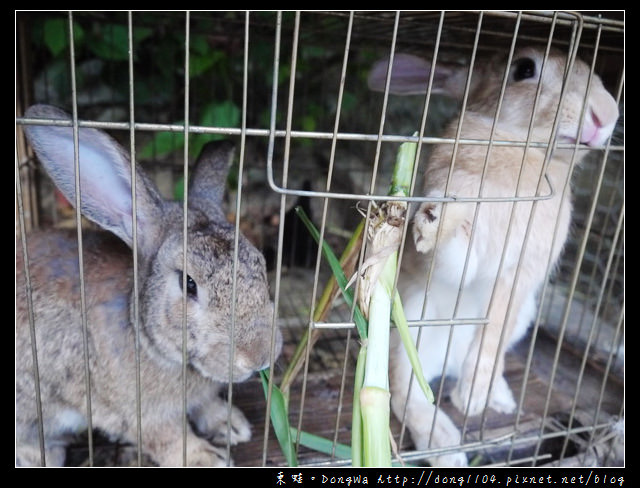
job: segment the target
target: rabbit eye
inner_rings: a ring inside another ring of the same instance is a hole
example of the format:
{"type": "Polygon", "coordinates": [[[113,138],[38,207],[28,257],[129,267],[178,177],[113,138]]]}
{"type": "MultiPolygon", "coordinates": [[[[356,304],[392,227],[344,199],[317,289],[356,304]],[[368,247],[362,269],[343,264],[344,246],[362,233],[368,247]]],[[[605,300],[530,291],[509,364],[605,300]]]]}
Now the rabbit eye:
{"type": "MultiPolygon", "coordinates": [[[[186,280],[186,287],[187,295],[192,298],[197,298],[197,285],[195,281],[190,277],[192,276],[187,275],[186,280]]],[[[183,271],[178,271],[179,279],[179,284],[181,291],[183,288],[183,271]]]]}
{"type": "Polygon", "coordinates": [[[516,61],[515,71],[513,77],[515,81],[521,81],[525,79],[533,78],[536,74],[536,66],[535,61],[530,58],[523,58],[516,61]]]}

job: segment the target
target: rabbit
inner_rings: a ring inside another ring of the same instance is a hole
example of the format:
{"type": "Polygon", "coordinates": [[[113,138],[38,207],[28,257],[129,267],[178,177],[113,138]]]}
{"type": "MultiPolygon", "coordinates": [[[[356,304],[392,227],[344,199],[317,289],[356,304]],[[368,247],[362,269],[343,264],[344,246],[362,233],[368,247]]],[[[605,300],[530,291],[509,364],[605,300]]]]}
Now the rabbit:
{"type": "MultiPolygon", "coordinates": [[[[451,120],[441,137],[455,139],[461,122],[459,139],[490,140],[495,123],[494,141],[532,141],[529,147],[496,143],[489,150],[487,145],[459,144],[455,151],[452,143],[435,144],[428,158],[423,180],[425,201],[420,204],[412,219],[412,238],[407,238],[397,285],[408,319],[477,319],[454,326],[436,326],[412,327],[426,381],[449,375],[457,379],[450,396],[454,406],[466,415],[478,415],[488,406],[500,413],[512,413],[518,407],[503,373],[505,351],[525,335],[537,312],[537,295],[547,276],[547,266],[556,264],[569,232],[572,211],[570,189],[566,190],[575,144],[580,143],[576,160],[582,159],[586,148],[601,146],[611,134],[618,117],[617,103],[595,74],[589,83],[589,66],[576,58],[567,82],[557,132],[558,143],[573,143],[574,148],[555,148],[545,167],[546,146],[532,143],[550,143],[568,58],[559,51],[551,51],[543,66],[544,51],[533,47],[516,48],[508,71],[501,111],[495,119],[507,58],[498,54],[474,63],[465,113],[451,120]],[[439,197],[465,198],[496,198],[487,202],[442,202],[439,197]],[[515,203],[498,199],[517,196],[525,198],[515,203]],[[539,83],[541,88],[537,109],[533,112],[539,83]],[[581,121],[583,104],[587,109],[581,121]],[[544,197],[534,202],[536,194],[544,197]]],[[[462,441],[459,429],[445,412],[427,400],[418,386],[409,387],[412,370],[398,337],[393,333],[390,363],[391,403],[395,415],[405,422],[417,450],[437,449],[427,460],[433,466],[467,466],[466,454],[455,449],[462,441]]],[[[425,94],[433,63],[413,55],[397,53],[394,59],[388,91],[397,95],[425,94]]],[[[463,99],[469,67],[436,62],[432,91],[459,100],[463,99]]],[[[371,68],[368,81],[371,90],[383,91],[390,61],[381,59],[371,68]]]]}
{"type": "MultiPolygon", "coordinates": [[[[187,269],[183,269],[183,203],[165,200],[139,166],[134,163],[137,218],[137,323],[134,319],[133,245],[131,163],[127,152],[105,133],[91,128],[78,129],[81,202],[81,213],[105,230],[83,230],[83,259],[90,398],[90,425],[87,416],[88,406],[76,231],[50,230],[26,234],[33,306],[46,465],[64,465],[66,446],[73,435],[92,426],[111,438],[137,444],[139,427],[142,451],[158,466],[183,466],[183,384],[187,394],[186,463],[191,466],[221,466],[232,464],[225,447],[249,440],[252,428],[242,412],[218,396],[224,383],[241,381],[275,361],[283,340],[278,328],[272,329],[273,305],[270,299],[264,257],[241,234],[238,239],[235,321],[232,317],[232,289],[235,228],[226,220],[222,207],[227,172],[235,149],[230,141],[211,142],[201,151],[188,190],[187,269]],[[140,426],[137,419],[136,331],[139,335],[140,426]],[[186,284],[186,331],[183,331],[183,278],[186,284]],[[183,383],[183,332],[186,339],[186,375],[183,383]],[[233,332],[234,351],[231,359],[230,339],[233,332]]],[[[41,465],[32,352],[25,285],[24,264],[20,241],[16,258],[16,465],[41,465]]],[[[24,125],[27,139],[52,179],[70,202],[75,203],[73,130],[70,126],[24,125]]],[[[26,111],[25,117],[70,120],[66,113],[48,105],[34,105],[26,111]]]]}

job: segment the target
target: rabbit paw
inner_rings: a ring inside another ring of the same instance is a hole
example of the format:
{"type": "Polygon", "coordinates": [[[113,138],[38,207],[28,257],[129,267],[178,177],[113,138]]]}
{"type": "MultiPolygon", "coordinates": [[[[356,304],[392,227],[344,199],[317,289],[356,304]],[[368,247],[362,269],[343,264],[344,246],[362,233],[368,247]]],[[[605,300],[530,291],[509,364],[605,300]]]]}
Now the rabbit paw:
{"type": "Polygon", "coordinates": [[[192,408],[190,414],[190,418],[195,431],[200,436],[208,440],[210,443],[218,445],[235,445],[239,443],[248,441],[251,437],[251,429],[250,424],[242,412],[233,405],[230,411],[226,402],[219,400],[211,404],[192,408]]]}
{"type": "Polygon", "coordinates": [[[413,233],[416,248],[419,252],[426,253],[433,249],[435,245],[439,223],[441,205],[433,203],[423,203],[420,207],[414,218],[413,233]]]}
{"type": "MultiPolygon", "coordinates": [[[[214,467],[221,467],[233,464],[227,453],[227,449],[214,446],[204,439],[196,436],[190,430],[187,435],[186,466],[214,467]]],[[[170,438],[162,437],[168,433],[160,433],[160,437],[156,438],[146,444],[149,451],[148,453],[155,463],[160,466],[167,467],[179,467],[185,465],[184,450],[184,445],[182,437],[179,432],[171,432],[168,434],[178,434],[170,438]]]]}
{"type": "MultiPolygon", "coordinates": [[[[481,402],[480,411],[484,405],[483,401],[478,401],[475,398],[471,406],[470,398],[471,382],[466,380],[459,379],[451,393],[451,400],[453,404],[460,412],[464,413],[468,412],[469,415],[474,415],[480,412],[475,412],[474,410],[481,402]]],[[[477,393],[475,393],[474,397],[478,397],[477,393]]]]}
{"type": "Polygon", "coordinates": [[[517,405],[515,401],[511,390],[503,376],[499,376],[495,381],[492,390],[489,405],[492,409],[500,413],[508,414],[514,412],[516,409],[517,405]]]}
{"type": "Polygon", "coordinates": [[[213,435],[208,437],[209,441],[215,444],[222,445],[226,445],[228,441],[232,445],[233,445],[250,440],[251,436],[251,428],[249,422],[241,411],[232,405],[228,423],[226,418],[218,425],[213,435]]]}
{"type": "Polygon", "coordinates": [[[188,466],[217,467],[231,466],[234,464],[227,455],[226,449],[214,446],[204,441],[197,449],[190,450],[187,454],[187,462],[188,466]]]}

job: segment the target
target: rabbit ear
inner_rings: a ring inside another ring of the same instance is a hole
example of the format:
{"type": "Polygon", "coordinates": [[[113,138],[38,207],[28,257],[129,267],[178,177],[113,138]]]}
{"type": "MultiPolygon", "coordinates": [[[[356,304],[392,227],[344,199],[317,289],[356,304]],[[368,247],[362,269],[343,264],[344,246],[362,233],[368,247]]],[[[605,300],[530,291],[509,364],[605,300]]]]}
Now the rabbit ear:
{"type": "Polygon", "coordinates": [[[227,175],[236,149],[231,141],[209,141],[203,148],[197,160],[189,188],[189,203],[198,208],[211,217],[221,212],[221,206],[226,186],[227,175]]]}
{"type": "MultiPolygon", "coordinates": [[[[131,247],[133,242],[132,225],[131,164],[129,157],[121,146],[105,133],[96,129],[80,128],[78,132],[78,140],[80,183],[81,213],[105,229],[114,233],[131,247]]],[[[75,157],[73,128],[60,126],[25,125],[24,130],[31,145],[41,162],[56,185],[74,206],[76,202],[75,189],[75,157]]],[[[152,183],[136,167],[136,200],[139,243],[144,252],[144,240],[151,243],[157,222],[162,222],[161,217],[163,201],[152,183]]],[[[57,108],[45,105],[34,105],[26,111],[25,116],[31,118],[70,120],[69,115],[57,108]]]]}
{"type": "MultiPolygon", "coordinates": [[[[432,67],[431,62],[417,56],[397,52],[394,57],[389,87],[389,93],[400,95],[425,94],[432,67]]],[[[462,97],[468,68],[460,64],[438,62],[436,64],[432,88],[433,92],[450,96],[458,99],[462,97]]],[[[389,67],[389,59],[376,61],[369,74],[368,81],[369,88],[374,91],[384,91],[389,67]]]]}

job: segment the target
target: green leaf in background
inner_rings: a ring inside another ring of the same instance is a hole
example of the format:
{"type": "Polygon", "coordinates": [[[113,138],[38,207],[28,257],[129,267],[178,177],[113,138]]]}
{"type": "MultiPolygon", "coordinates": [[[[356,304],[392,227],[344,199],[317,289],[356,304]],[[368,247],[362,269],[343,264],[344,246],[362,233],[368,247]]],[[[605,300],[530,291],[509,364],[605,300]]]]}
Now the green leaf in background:
{"type": "Polygon", "coordinates": [[[190,57],[189,64],[189,74],[191,79],[205,72],[214,65],[214,61],[211,56],[206,56],[196,55],[192,53],[190,57]]]}
{"type": "Polygon", "coordinates": [[[43,28],[44,40],[47,47],[55,57],[65,49],[68,44],[67,23],[64,19],[48,19],[45,23],[43,28]]]}
{"type": "MultiPolygon", "coordinates": [[[[204,107],[199,121],[199,125],[207,127],[215,127],[234,128],[240,126],[241,111],[235,103],[229,99],[220,103],[213,102],[204,107]]],[[[194,156],[198,155],[205,144],[210,141],[223,139],[227,136],[220,134],[192,134],[189,141],[190,147],[190,154],[194,156]]]]}
{"type": "MultiPolygon", "coordinates": [[[[108,24],[102,26],[87,39],[88,46],[94,54],[104,60],[119,61],[127,61],[129,54],[129,33],[127,25],[115,24],[108,24]]],[[[139,43],[153,34],[151,28],[139,27],[134,29],[133,34],[134,44],[139,43]]]]}
{"type": "MultiPolygon", "coordinates": [[[[204,107],[198,125],[209,127],[217,127],[234,128],[240,126],[241,111],[235,103],[229,99],[220,103],[212,102],[204,107]]],[[[184,132],[158,132],[151,141],[138,151],[137,156],[141,159],[156,157],[164,157],[184,147],[184,132]]],[[[198,155],[205,144],[212,140],[216,140],[225,138],[225,136],[220,134],[191,134],[189,141],[189,149],[191,155],[198,155]]],[[[177,124],[182,124],[185,122],[181,121],[177,124]]]]}
{"type": "Polygon", "coordinates": [[[163,157],[183,147],[184,147],[184,132],[159,132],[155,134],[153,139],[137,152],[138,159],[146,159],[156,157],[163,157]]]}
{"type": "Polygon", "coordinates": [[[195,77],[205,72],[215,65],[226,58],[226,54],[220,50],[215,50],[210,47],[204,35],[193,35],[190,40],[189,74],[191,78],[195,77]]]}
{"type": "Polygon", "coordinates": [[[148,38],[153,35],[153,30],[150,28],[142,27],[134,27],[133,32],[133,37],[134,45],[142,42],[148,38]]]}
{"type": "Polygon", "coordinates": [[[240,125],[241,115],[241,110],[232,100],[226,100],[222,102],[213,102],[207,105],[204,110],[200,119],[200,125],[206,126],[223,127],[237,127],[240,125]]]}
{"type": "Polygon", "coordinates": [[[302,119],[302,130],[305,131],[312,132],[316,130],[316,118],[312,115],[305,115],[302,119]]]}
{"type": "MultiPolygon", "coordinates": [[[[45,44],[51,53],[55,56],[57,56],[65,50],[69,44],[69,27],[68,20],[61,18],[50,18],[45,21],[43,27],[43,39],[45,44]]],[[[84,37],[84,31],[80,25],[74,22],[74,41],[76,44],[80,44],[84,37]]]]}
{"type": "Polygon", "coordinates": [[[88,41],[88,45],[92,52],[100,58],[105,60],[124,61],[128,60],[128,49],[129,45],[128,38],[128,29],[125,25],[109,24],[104,26],[100,27],[99,31],[94,33],[88,41]]]}
{"type": "Polygon", "coordinates": [[[355,108],[356,108],[358,103],[357,98],[353,93],[344,90],[342,101],[342,107],[341,109],[342,113],[347,113],[351,112],[355,108]]]}
{"type": "Polygon", "coordinates": [[[291,66],[288,64],[282,63],[279,65],[278,78],[278,85],[284,84],[285,82],[289,83],[289,78],[291,74],[291,66]]]}
{"type": "Polygon", "coordinates": [[[204,55],[208,53],[213,57],[214,53],[218,52],[220,51],[210,51],[210,48],[205,36],[200,34],[194,34],[190,37],[189,46],[191,51],[191,55],[196,54],[200,55],[204,55]]]}

